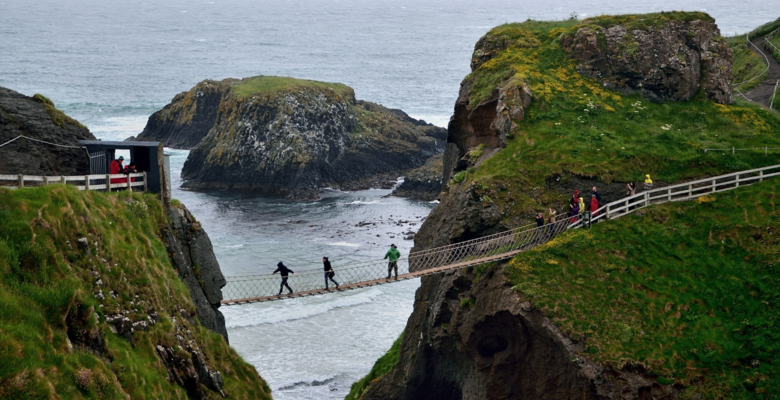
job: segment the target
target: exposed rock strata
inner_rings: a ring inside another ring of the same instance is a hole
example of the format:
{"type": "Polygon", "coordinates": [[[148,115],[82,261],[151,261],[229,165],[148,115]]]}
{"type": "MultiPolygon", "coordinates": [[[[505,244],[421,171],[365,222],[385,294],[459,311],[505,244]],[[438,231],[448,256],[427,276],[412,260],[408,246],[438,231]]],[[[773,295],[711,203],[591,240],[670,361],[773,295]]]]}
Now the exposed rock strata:
{"type": "Polygon", "coordinates": [[[393,191],[393,195],[415,199],[431,201],[437,199],[442,188],[442,179],[443,153],[429,159],[422,167],[412,170],[405,174],[404,181],[393,191]]]}
{"type": "Polygon", "coordinates": [[[582,345],[566,337],[542,314],[506,283],[500,264],[491,267],[478,278],[472,271],[464,270],[424,277],[416,295],[414,310],[405,330],[399,361],[389,373],[370,386],[363,400],[401,400],[434,399],[444,400],[511,399],[587,399],[676,399],[679,393],[670,385],[661,385],[638,370],[615,370],[592,363],[577,355],[585,350],[582,345]]]}
{"type": "Polygon", "coordinates": [[[224,316],[219,310],[223,298],[221,288],[225,286],[226,282],[219,265],[213,252],[213,247],[207,234],[183,205],[181,208],[171,208],[165,211],[170,221],[170,226],[163,229],[163,238],[173,265],[182,280],[188,288],[196,308],[196,314],[201,325],[214,332],[223,336],[227,343],[228,339],[224,316]]]}
{"type": "MultiPolygon", "coordinates": [[[[94,140],[95,138],[88,129],[55,108],[51,101],[40,95],[29,97],[9,89],[0,87],[0,145],[21,135],[55,144],[69,146],[79,146],[78,140],[94,140]]],[[[59,147],[21,138],[0,148],[0,173],[7,174],[46,175],[50,176],[61,175],[80,175],[89,173],[89,160],[86,150],[81,148],[74,149],[59,147]]]]}
{"type": "Polygon", "coordinates": [[[380,174],[403,171],[423,165],[428,158],[443,151],[445,130],[412,118],[401,111],[388,109],[377,104],[356,100],[352,89],[342,85],[271,77],[256,77],[243,80],[204,81],[188,92],[176,96],[171,104],[150,118],[149,124],[137,140],[160,140],[169,145],[185,147],[195,145],[183,167],[184,187],[192,189],[252,191],[268,195],[292,198],[317,198],[320,188],[337,187],[380,174]],[[279,79],[287,83],[284,87],[273,87],[279,79]]]}
{"type": "Polygon", "coordinates": [[[667,101],[686,101],[691,99],[700,91],[709,99],[722,104],[733,104],[731,51],[713,20],[669,21],[662,26],[637,29],[620,25],[605,27],[587,24],[590,20],[585,20],[583,27],[579,28],[573,36],[563,36],[562,43],[573,58],[579,61],[578,69],[580,73],[602,81],[606,86],[625,93],[640,93],[649,100],[658,102],[667,101]]]}

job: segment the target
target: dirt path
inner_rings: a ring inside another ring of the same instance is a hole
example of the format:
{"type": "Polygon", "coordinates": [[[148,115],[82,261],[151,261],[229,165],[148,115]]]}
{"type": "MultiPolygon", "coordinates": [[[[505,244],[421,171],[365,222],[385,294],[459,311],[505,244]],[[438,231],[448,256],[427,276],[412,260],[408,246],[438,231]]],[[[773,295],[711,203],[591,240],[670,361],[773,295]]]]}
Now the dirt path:
{"type": "MultiPolygon", "coordinates": [[[[749,46],[750,50],[757,54],[762,55],[757,51],[756,47],[760,48],[766,56],[765,58],[769,63],[769,70],[767,78],[758,86],[746,92],[743,92],[744,96],[751,101],[761,104],[765,107],[768,107],[774,93],[776,83],[780,77],[780,64],[768,51],[764,50],[763,43],[763,37],[752,39],[752,43],[757,47],[749,46]]],[[[737,92],[735,95],[739,95],[737,92]]]]}

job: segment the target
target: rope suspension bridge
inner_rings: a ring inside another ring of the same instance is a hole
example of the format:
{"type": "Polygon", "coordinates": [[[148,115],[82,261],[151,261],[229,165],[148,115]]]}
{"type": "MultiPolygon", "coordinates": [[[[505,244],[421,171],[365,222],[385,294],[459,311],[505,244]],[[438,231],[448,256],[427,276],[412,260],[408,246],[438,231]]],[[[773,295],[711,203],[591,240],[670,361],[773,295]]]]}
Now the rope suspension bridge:
{"type": "Polygon", "coordinates": [[[601,206],[597,211],[573,216],[561,215],[551,222],[539,227],[533,224],[472,240],[416,252],[397,260],[398,276],[387,280],[388,263],[385,259],[334,267],[339,286],[325,290],[323,269],[307,270],[290,276],[288,282],[296,292],[279,296],[281,277],[269,274],[226,277],[227,283],[223,290],[226,299],[222,301],[222,305],[235,305],[316,295],[389,283],[508,259],[521,252],[548,242],[557,235],[571,229],[582,228],[600,220],[609,220],[618,218],[650,205],[676,201],[685,201],[713,193],[721,192],[752,184],[780,174],[780,165],[732,173],[645,191],[601,206]]]}

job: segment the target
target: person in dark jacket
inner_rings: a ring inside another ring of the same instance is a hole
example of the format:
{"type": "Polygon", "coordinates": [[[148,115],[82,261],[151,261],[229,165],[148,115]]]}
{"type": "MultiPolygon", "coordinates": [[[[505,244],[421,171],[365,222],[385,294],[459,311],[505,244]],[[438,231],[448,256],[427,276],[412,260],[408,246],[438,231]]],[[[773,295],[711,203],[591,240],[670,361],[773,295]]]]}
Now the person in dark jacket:
{"type": "Polygon", "coordinates": [[[543,230],[542,228],[545,223],[544,213],[538,212],[536,215],[535,219],[537,227],[536,236],[537,234],[537,239],[540,240],[543,238],[543,230]]]}
{"type": "Polygon", "coordinates": [[[333,279],[333,277],[335,273],[332,269],[331,263],[329,261],[327,257],[323,257],[324,270],[324,274],[326,289],[327,290],[329,285],[328,280],[332,281],[336,286],[337,290],[339,286],[338,282],[333,279]]]}
{"type": "Polygon", "coordinates": [[[280,272],[282,279],[280,286],[280,290],[278,295],[281,295],[284,287],[287,287],[290,295],[294,292],[287,283],[288,278],[288,274],[294,274],[294,272],[288,268],[280,261],[277,265],[277,269],[271,274],[277,274],[275,273],[280,272]]]}
{"type": "Polygon", "coordinates": [[[592,186],[592,191],[593,195],[597,200],[599,204],[602,204],[602,198],[600,192],[598,192],[598,189],[595,185],[593,188],[592,186]]]}

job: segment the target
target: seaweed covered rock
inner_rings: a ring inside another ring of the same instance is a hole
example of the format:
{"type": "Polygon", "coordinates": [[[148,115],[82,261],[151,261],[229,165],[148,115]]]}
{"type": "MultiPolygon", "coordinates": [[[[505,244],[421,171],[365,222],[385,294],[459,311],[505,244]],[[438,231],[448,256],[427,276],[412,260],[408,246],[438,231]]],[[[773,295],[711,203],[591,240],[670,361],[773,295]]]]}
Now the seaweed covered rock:
{"type": "Polygon", "coordinates": [[[48,175],[80,175],[89,173],[89,158],[87,152],[79,145],[78,140],[96,140],[88,129],[56,108],[51,100],[39,94],[29,97],[9,89],[0,87],[0,144],[5,143],[21,135],[38,141],[20,138],[0,148],[0,174],[48,175]],[[74,146],[77,148],[60,147],[55,145],[74,146]]]}
{"type": "Polygon", "coordinates": [[[446,130],[412,118],[399,110],[388,109],[378,104],[355,100],[353,89],[341,84],[262,76],[240,80],[228,79],[220,82],[204,81],[187,93],[176,96],[171,104],[153,116],[139,140],[158,139],[164,142],[197,144],[190,153],[182,171],[185,187],[190,189],[252,191],[268,195],[291,198],[318,198],[321,187],[335,187],[379,174],[402,171],[423,165],[428,158],[443,151],[446,130]]]}
{"type": "Polygon", "coordinates": [[[626,93],[637,92],[652,101],[688,101],[701,91],[706,98],[722,104],[733,104],[731,63],[732,53],[712,18],[702,13],[668,13],[667,19],[662,16],[619,16],[587,18],[572,36],[565,35],[562,39],[563,46],[579,63],[577,67],[580,73],[602,81],[604,85],[626,93]]]}

